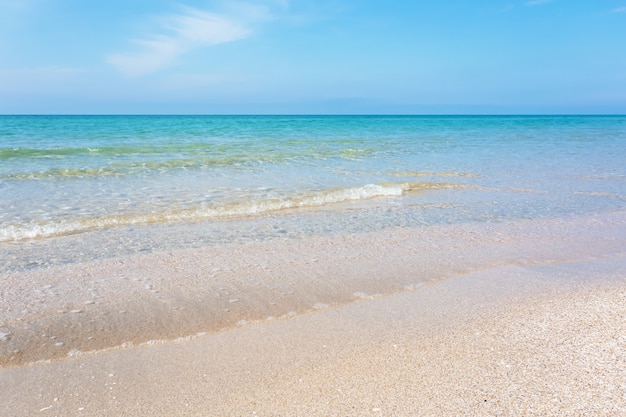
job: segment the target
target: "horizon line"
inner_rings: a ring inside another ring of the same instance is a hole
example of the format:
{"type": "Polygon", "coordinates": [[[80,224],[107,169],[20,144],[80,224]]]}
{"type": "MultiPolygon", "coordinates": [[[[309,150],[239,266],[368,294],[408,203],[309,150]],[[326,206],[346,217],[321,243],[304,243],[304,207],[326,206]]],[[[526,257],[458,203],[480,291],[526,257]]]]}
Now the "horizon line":
{"type": "Polygon", "coordinates": [[[626,116],[626,113],[0,113],[0,116],[79,116],[118,116],[122,117],[133,116],[154,116],[159,117],[168,116],[226,117],[240,117],[244,116],[251,117],[317,117],[368,116],[379,117],[383,116],[398,117],[419,117],[454,116],[467,117],[471,116],[482,117],[487,117],[491,116],[504,117],[510,116],[515,117],[527,116],[532,117],[537,117],[544,116],[548,117],[561,116],[626,116]]]}

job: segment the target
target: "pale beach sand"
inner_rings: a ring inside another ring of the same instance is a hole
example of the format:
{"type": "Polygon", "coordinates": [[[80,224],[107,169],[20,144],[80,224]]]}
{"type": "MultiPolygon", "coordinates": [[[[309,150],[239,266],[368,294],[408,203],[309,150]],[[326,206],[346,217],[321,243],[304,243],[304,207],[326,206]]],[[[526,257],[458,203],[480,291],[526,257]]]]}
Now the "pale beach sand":
{"type": "Polygon", "coordinates": [[[1,312],[3,367],[0,371],[0,416],[142,416],[287,416],[626,415],[626,215],[616,213],[600,216],[476,226],[430,228],[418,237],[413,230],[325,241],[279,242],[233,248],[228,251],[191,251],[75,265],[45,271],[8,275],[0,293],[6,302],[1,312]]]}

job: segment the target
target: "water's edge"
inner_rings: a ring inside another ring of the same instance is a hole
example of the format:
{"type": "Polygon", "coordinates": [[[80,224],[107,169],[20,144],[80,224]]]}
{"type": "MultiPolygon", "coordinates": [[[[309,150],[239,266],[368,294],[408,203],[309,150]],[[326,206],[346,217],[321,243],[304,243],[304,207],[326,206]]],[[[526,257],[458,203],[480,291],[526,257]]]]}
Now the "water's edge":
{"type": "Polygon", "coordinates": [[[56,360],[95,351],[189,338],[257,322],[276,320],[369,298],[384,297],[464,274],[512,265],[549,265],[626,256],[626,211],[573,217],[485,224],[450,225],[376,232],[370,234],[307,238],[228,247],[191,249],[82,263],[6,275],[0,284],[3,306],[0,312],[0,365],[12,367],[43,360],[56,360]]]}

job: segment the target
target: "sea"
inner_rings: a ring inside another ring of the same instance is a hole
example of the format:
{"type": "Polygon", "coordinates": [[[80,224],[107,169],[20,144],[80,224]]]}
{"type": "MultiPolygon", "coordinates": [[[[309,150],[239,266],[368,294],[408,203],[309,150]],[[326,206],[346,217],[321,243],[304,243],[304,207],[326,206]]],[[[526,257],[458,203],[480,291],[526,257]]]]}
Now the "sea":
{"type": "Polygon", "coordinates": [[[364,233],[401,228],[547,218],[626,210],[626,116],[177,116],[20,116],[0,115],[0,273],[9,273],[136,254],[192,248],[234,245],[317,236],[364,233]]]}

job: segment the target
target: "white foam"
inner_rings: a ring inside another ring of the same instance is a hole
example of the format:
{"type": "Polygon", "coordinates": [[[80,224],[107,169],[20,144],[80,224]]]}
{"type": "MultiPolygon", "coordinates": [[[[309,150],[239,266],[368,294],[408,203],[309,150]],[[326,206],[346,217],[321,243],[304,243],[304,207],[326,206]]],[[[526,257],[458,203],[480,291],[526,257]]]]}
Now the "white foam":
{"type": "Polygon", "coordinates": [[[84,356],[85,354],[85,352],[83,352],[77,349],[71,349],[67,354],[67,356],[71,358],[74,357],[84,356]]]}
{"type": "Polygon", "coordinates": [[[211,206],[201,205],[194,208],[155,212],[110,215],[102,217],[91,217],[70,219],[8,224],[0,228],[0,242],[39,238],[79,232],[92,229],[120,226],[190,220],[204,218],[223,218],[241,216],[252,216],[281,210],[311,207],[317,207],[332,204],[383,197],[401,196],[406,191],[424,188],[432,188],[433,184],[405,182],[401,183],[369,184],[362,186],[306,193],[301,195],[286,196],[282,198],[254,200],[226,204],[219,206],[211,206]]]}

